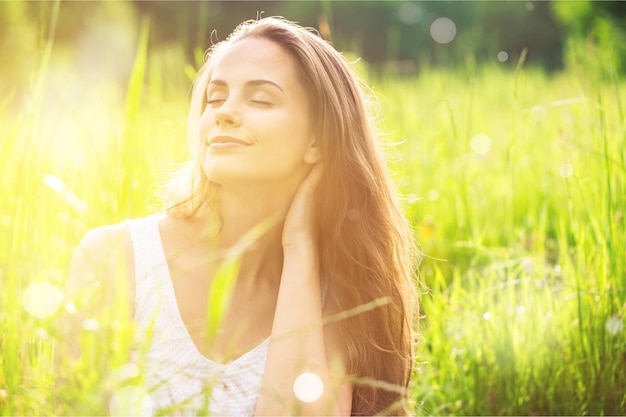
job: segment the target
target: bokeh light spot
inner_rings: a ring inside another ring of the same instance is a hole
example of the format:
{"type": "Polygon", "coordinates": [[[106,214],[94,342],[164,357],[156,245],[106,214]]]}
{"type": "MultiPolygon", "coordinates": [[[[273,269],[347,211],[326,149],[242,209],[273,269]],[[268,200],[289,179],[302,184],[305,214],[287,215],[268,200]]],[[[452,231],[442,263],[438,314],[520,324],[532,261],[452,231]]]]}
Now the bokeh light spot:
{"type": "Polygon", "coordinates": [[[498,51],[497,57],[498,61],[502,62],[503,63],[508,61],[509,59],[509,54],[505,51],[500,51],[499,53],[498,51]]]}
{"type": "Polygon", "coordinates": [[[64,298],[62,292],[55,286],[51,283],[47,281],[38,281],[30,284],[25,290],[22,297],[23,306],[30,315],[42,319],[52,316],[56,312],[64,298]]]}
{"type": "Polygon", "coordinates": [[[491,147],[491,139],[485,134],[480,133],[475,135],[471,138],[470,145],[474,153],[481,155],[488,153],[491,147]]]}
{"type": "Polygon", "coordinates": [[[422,16],[422,10],[417,4],[408,2],[403,2],[398,9],[398,16],[401,22],[408,24],[414,24],[421,20],[422,16]]]}
{"type": "Polygon", "coordinates": [[[489,320],[491,318],[491,314],[489,312],[485,312],[483,315],[483,319],[485,320],[489,320]]]}
{"type": "Polygon", "coordinates": [[[573,174],[574,170],[572,166],[568,163],[563,163],[559,168],[559,173],[561,177],[566,178],[570,178],[573,174]]]}
{"type": "Polygon", "coordinates": [[[435,201],[439,198],[439,194],[438,190],[434,189],[432,189],[428,191],[426,195],[427,199],[431,201],[435,201]]]}
{"type": "Polygon", "coordinates": [[[94,331],[98,329],[99,328],[99,324],[97,320],[93,319],[87,319],[82,322],[82,328],[85,330],[90,331],[94,331]]]}
{"type": "Polygon", "coordinates": [[[416,195],[412,193],[411,193],[406,196],[406,200],[408,204],[414,204],[421,199],[416,195]]]}
{"type": "Polygon", "coordinates": [[[306,372],[301,374],[295,379],[293,387],[295,395],[300,401],[308,403],[314,402],[320,398],[324,390],[324,385],[322,379],[317,374],[310,372],[306,372]]]}
{"type": "Polygon", "coordinates": [[[35,333],[36,338],[40,340],[45,340],[49,338],[49,335],[44,328],[38,328],[35,333]]]}
{"type": "Polygon", "coordinates": [[[623,331],[624,326],[623,322],[619,317],[613,316],[608,319],[607,320],[605,324],[605,328],[607,332],[613,335],[615,335],[623,331]]]}
{"type": "Polygon", "coordinates": [[[431,23],[430,30],[430,35],[434,41],[440,44],[447,44],[451,42],[455,39],[457,32],[456,24],[449,18],[445,17],[441,17],[436,19],[431,23]]]}
{"type": "Polygon", "coordinates": [[[153,413],[153,403],[150,397],[144,389],[134,386],[126,386],[115,391],[109,403],[109,409],[111,416],[151,416],[153,413]]]}
{"type": "Polygon", "coordinates": [[[77,309],[75,304],[72,301],[68,301],[65,305],[65,309],[69,314],[73,314],[76,313],[77,309]]]}
{"type": "Polygon", "coordinates": [[[354,209],[350,209],[347,213],[347,218],[351,221],[356,221],[360,219],[360,214],[358,210],[354,209]]]}

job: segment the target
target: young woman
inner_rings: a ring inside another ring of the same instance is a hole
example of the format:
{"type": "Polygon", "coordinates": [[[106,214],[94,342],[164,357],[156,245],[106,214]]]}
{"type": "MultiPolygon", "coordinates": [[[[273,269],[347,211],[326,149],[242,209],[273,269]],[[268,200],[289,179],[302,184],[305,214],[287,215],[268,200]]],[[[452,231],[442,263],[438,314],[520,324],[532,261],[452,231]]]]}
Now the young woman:
{"type": "Polygon", "coordinates": [[[343,415],[406,414],[406,390],[412,369],[414,313],[417,307],[412,282],[412,236],[397,201],[376,141],[377,137],[362,89],[342,56],[314,32],[276,17],[242,23],[228,39],[212,47],[194,85],[189,116],[189,128],[194,157],[187,172],[173,186],[167,213],[89,231],[77,249],[71,269],[73,287],[80,288],[116,273],[116,259],[124,259],[129,295],[141,338],[149,342],[141,359],[146,385],[157,410],[167,413],[196,413],[203,405],[210,414],[252,415],[308,414],[313,415],[343,415]],[[211,289],[235,247],[239,253],[237,279],[215,334],[206,334],[211,289]]]}

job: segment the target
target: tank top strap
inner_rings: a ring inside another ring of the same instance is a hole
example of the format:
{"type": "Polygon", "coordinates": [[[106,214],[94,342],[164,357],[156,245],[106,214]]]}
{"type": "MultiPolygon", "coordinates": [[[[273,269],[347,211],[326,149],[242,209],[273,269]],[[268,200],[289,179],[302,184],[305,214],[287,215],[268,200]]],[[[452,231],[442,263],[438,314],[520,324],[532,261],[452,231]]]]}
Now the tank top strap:
{"type": "Polygon", "coordinates": [[[163,301],[163,290],[167,284],[170,276],[167,261],[163,249],[159,228],[160,214],[148,217],[133,219],[125,221],[130,234],[134,254],[135,272],[135,318],[141,322],[142,316],[153,310],[155,304],[163,301]]]}
{"type": "Polygon", "coordinates": [[[152,270],[156,267],[162,266],[165,261],[161,241],[159,230],[159,222],[160,216],[155,216],[133,219],[125,221],[130,233],[134,253],[136,280],[138,282],[151,274],[152,270]]]}

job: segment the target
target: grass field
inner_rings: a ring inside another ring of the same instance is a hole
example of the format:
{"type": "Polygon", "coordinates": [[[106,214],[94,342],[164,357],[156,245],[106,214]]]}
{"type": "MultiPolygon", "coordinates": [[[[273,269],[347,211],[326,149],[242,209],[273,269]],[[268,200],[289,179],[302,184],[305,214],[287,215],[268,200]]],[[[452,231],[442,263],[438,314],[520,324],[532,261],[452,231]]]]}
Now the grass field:
{"type": "MultiPolygon", "coordinates": [[[[429,291],[422,295],[422,329],[412,390],[417,415],[626,415],[626,244],[624,211],[626,207],[626,82],[574,71],[548,75],[538,69],[492,66],[468,70],[425,70],[418,76],[368,80],[381,104],[381,124],[388,133],[384,146],[405,206],[425,255],[420,274],[429,291]]],[[[78,85],[78,76],[48,65],[45,48],[42,64],[34,78],[31,102],[20,111],[0,100],[0,166],[4,167],[0,188],[0,415],[109,415],[108,395],[141,377],[128,363],[129,326],[109,311],[84,322],[80,343],[93,353],[76,362],[55,358],[68,358],[61,342],[63,320],[77,309],[64,298],[66,272],[74,246],[89,228],[155,212],[156,184],[186,155],[185,119],[189,81],[183,70],[173,73],[165,55],[146,56],[141,44],[127,89],[109,83],[78,85]]]]}

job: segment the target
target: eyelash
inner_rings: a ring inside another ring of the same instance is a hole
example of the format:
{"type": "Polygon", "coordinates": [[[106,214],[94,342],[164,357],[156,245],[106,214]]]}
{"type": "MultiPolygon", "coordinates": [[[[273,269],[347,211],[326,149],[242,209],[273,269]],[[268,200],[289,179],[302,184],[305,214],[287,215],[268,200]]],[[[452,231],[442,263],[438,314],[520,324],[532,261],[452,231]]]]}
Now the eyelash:
{"type": "MultiPolygon", "coordinates": [[[[270,107],[274,104],[272,103],[267,101],[257,100],[251,100],[250,102],[255,104],[258,105],[266,107],[270,107]]],[[[205,102],[210,105],[219,104],[217,103],[222,103],[226,100],[222,99],[209,99],[205,102]]]]}
{"type": "Polygon", "coordinates": [[[272,103],[267,101],[257,100],[251,100],[252,103],[266,107],[271,107],[272,105],[272,103]]]}

